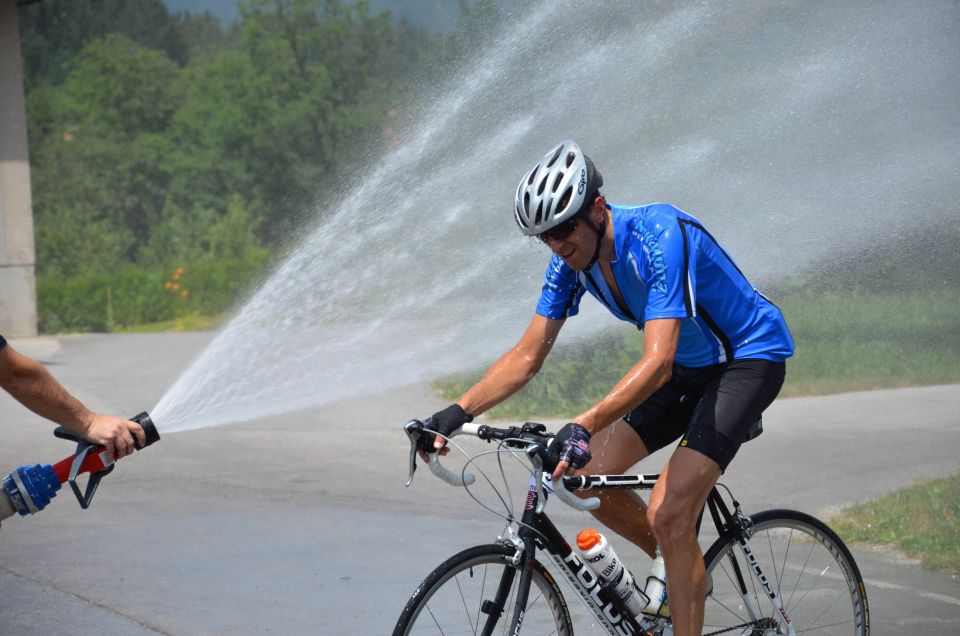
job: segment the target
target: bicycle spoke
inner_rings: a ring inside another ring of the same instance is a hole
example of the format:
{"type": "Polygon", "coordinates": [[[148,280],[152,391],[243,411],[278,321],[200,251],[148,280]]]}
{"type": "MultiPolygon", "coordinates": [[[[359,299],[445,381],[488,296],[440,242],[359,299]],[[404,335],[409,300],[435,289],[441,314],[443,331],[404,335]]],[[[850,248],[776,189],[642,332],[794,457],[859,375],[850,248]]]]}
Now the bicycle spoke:
{"type": "Polygon", "coordinates": [[[810,559],[815,548],[817,544],[812,543],[809,551],[803,564],[800,569],[794,588],[791,592],[790,599],[788,602],[788,604],[792,602],[793,597],[800,585],[800,581],[805,573],[810,559]]]}
{"type": "MultiPolygon", "coordinates": [[[[481,605],[484,598],[487,569],[488,568],[484,567],[484,571],[481,588],[481,593],[480,595],[481,605]]],[[[476,635],[477,631],[479,628],[479,622],[481,614],[480,607],[478,607],[477,617],[474,628],[474,634],[476,635]]]]}
{"type": "MultiPolygon", "coordinates": [[[[770,553],[770,558],[772,565],[773,563],[778,597],[783,601],[781,586],[781,575],[777,568],[772,539],[772,533],[766,532],[767,540],[770,553]]],[[[781,573],[785,565],[786,564],[781,564],[781,573]]]]}
{"type": "MultiPolygon", "coordinates": [[[[805,631],[817,629],[821,629],[821,627],[814,628],[813,625],[825,614],[834,607],[839,600],[843,597],[842,593],[838,593],[834,598],[833,602],[832,602],[816,617],[811,621],[810,620],[809,626],[805,628],[805,631]]],[[[844,621],[844,622],[833,624],[835,625],[848,623],[851,621],[844,621]]]]}
{"type": "MultiPolygon", "coordinates": [[[[472,618],[470,614],[469,608],[467,606],[467,602],[460,583],[459,576],[455,577],[454,576],[457,587],[464,609],[464,610],[467,615],[468,623],[472,622],[472,618]]],[[[474,629],[474,636],[476,636],[476,629],[474,629]]],[[[472,575],[472,568],[471,573],[472,575]]]]}
{"type": "MultiPolygon", "coordinates": [[[[786,544],[786,548],[781,566],[781,577],[785,576],[787,567],[786,566],[789,557],[790,551],[792,545],[794,533],[794,529],[790,528],[789,534],[787,538],[786,544]]],[[[768,531],[767,534],[769,538],[772,534],[768,531]]],[[[783,599],[783,595],[781,593],[781,599],[783,599]]]]}
{"type": "Polygon", "coordinates": [[[850,624],[851,621],[843,621],[834,623],[817,627],[807,628],[803,629],[803,633],[806,633],[819,630],[828,629],[834,627],[850,624]]]}
{"type": "MultiPolygon", "coordinates": [[[[809,585],[807,589],[796,603],[795,605],[791,605],[791,607],[800,607],[804,601],[817,584],[817,579],[815,576],[813,582],[809,585]]],[[[821,572],[822,577],[823,572],[821,572]]]]}
{"type": "MultiPolygon", "coordinates": [[[[726,610],[732,615],[739,620],[743,620],[744,617],[739,613],[717,598],[717,597],[713,595],[709,598],[715,603],[726,610]]],[[[720,567],[727,579],[736,590],[740,587],[737,582],[727,569],[726,560],[720,563],[720,567]]],[[[737,598],[742,598],[739,594],[737,598]]]]}
{"type": "Polygon", "coordinates": [[[443,636],[445,633],[438,620],[436,616],[428,605],[426,608],[434,622],[439,632],[443,636]]]}

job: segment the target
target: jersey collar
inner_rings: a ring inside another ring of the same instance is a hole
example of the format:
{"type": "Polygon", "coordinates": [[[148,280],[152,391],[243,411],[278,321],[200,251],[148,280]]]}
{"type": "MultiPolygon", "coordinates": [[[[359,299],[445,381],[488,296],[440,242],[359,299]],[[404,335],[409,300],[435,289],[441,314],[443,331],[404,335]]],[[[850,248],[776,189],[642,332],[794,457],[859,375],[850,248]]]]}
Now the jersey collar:
{"type": "Polygon", "coordinates": [[[611,212],[611,222],[613,227],[615,252],[615,257],[611,264],[617,263],[626,249],[626,245],[629,237],[628,220],[627,216],[623,213],[623,209],[613,204],[607,203],[607,207],[611,212]]]}

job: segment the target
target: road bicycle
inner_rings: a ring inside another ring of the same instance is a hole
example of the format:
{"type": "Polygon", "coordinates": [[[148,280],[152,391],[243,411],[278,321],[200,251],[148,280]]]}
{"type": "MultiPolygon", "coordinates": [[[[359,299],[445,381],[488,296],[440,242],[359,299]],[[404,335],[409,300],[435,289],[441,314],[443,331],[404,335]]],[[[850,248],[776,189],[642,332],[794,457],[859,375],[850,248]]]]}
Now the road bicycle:
{"type": "MultiPolygon", "coordinates": [[[[458,435],[471,435],[496,444],[495,450],[465,455],[468,461],[458,474],[441,464],[438,452],[428,455],[429,470],[445,481],[470,491],[477,478],[467,470],[476,470],[492,488],[506,508],[506,528],[494,543],[471,547],[445,560],[417,587],[404,608],[393,632],[394,636],[434,634],[543,634],[574,635],[573,618],[556,578],[538,558],[538,551],[545,553],[593,615],[593,629],[613,635],[673,636],[668,611],[631,616],[618,597],[602,584],[543,511],[551,494],[577,510],[591,510],[599,506],[599,498],[581,498],[570,491],[606,489],[651,489],[660,475],[587,475],[551,482],[552,461],[547,451],[551,438],[542,424],[527,423],[520,427],[499,428],[468,423],[448,438],[448,445],[463,450],[450,439],[458,435]],[[494,452],[507,493],[510,486],[503,458],[510,455],[523,461],[530,478],[520,519],[487,474],[478,467],[478,458],[494,452]]],[[[865,587],[855,559],[840,538],[826,524],[807,514],[782,508],[746,515],[727,487],[718,483],[705,503],[718,535],[704,554],[708,582],[703,635],[768,636],[790,634],[869,636],[869,613],[865,587]],[[729,506],[719,488],[726,490],[729,506]]],[[[420,436],[437,434],[414,419],[403,427],[411,443],[408,487],[412,482],[420,436]]]]}

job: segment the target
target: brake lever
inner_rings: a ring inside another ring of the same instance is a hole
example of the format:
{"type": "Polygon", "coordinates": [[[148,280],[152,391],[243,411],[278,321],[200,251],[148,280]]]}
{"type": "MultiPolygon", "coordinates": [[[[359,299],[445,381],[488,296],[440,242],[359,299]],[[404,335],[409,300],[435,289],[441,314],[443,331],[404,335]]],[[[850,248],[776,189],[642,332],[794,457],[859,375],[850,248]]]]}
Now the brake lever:
{"type": "Polygon", "coordinates": [[[404,431],[410,441],[409,468],[408,479],[405,484],[405,487],[409,487],[412,483],[413,478],[416,470],[416,461],[417,451],[419,447],[419,441],[422,434],[423,423],[417,420],[410,420],[404,426],[404,431]]]}

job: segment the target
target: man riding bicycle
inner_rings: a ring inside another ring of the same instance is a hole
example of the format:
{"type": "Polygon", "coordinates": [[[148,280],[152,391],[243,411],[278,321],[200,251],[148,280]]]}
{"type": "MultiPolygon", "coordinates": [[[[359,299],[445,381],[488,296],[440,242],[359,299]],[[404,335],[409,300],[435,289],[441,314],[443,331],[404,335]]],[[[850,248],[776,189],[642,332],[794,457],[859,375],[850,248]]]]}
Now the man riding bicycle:
{"type": "MultiPolygon", "coordinates": [[[[601,495],[602,505],[593,513],[600,521],[653,556],[659,545],[666,565],[669,602],[675,636],[701,633],[707,581],[695,527],[707,496],[744,441],[757,434],[756,423],[783,386],[786,359],[794,352],[793,342],[780,310],[754,288],[726,252],[697,219],[666,203],[624,207],[609,203],[600,192],[603,177],[574,141],[567,140],[545,155],[520,183],[515,198],[515,220],[524,234],[540,238],[553,252],[535,314],[518,343],[495,362],[481,380],[452,405],[432,416],[429,427],[446,435],[517,392],[539,371],[567,317],[577,315],[583,292],[589,292],[615,316],[644,330],[644,355],[601,401],[560,428],[551,449],[558,461],[554,480],[565,474],[625,473],[642,458],[680,439],[646,505],[633,491],[611,491],[601,495]]],[[[441,450],[446,442],[437,436],[433,450],[441,450]]]]}

